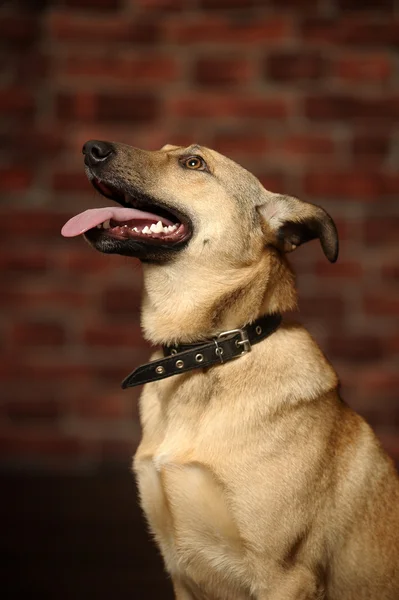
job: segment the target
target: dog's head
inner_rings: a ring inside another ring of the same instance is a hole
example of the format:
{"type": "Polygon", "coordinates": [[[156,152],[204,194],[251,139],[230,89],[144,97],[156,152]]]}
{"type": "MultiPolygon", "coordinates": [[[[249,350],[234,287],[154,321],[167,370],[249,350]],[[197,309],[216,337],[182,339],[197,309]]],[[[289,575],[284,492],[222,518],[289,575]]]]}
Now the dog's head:
{"type": "MultiPolygon", "coordinates": [[[[250,288],[254,278],[260,278],[264,284],[256,301],[256,310],[282,310],[293,307],[292,277],[284,256],[304,242],[318,238],[328,259],[334,263],[338,253],[338,240],[335,226],[330,216],[321,207],[267,191],[253,175],[231,160],[210,149],[195,144],[186,148],[168,145],[157,151],[146,151],[115,143],[90,141],[83,148],[87,175],[94,187],[103,195],[121,206],[91,210],[75,217],[64,226],[63,233],[68,236],[84,233],[87,240],[99,251],[137,257],[147,264],[154,285],[172,285],[176,297],[178,278],[191,289],[191,298],[185,292],[185,305],[200,306],[200,313],[206,308],[213,314],[212,321],[216,328],[225,320],[216,318],[216,305],[220,299],[226,306],[226,297],[244,300],[244,289],[250,288]],[[270,286],[280,279],[278,301],[270,286]]],[[[159,295],[167,296],[167,289],[162,289],[159,295]]]]}

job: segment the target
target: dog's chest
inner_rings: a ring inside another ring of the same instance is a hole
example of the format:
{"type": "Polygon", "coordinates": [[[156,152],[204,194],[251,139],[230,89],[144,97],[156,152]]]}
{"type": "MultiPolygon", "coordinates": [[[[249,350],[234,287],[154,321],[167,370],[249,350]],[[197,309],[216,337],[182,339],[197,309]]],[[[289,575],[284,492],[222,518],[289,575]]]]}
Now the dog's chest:
{"type": "Polygon", "coordinates": [[[249,597],[242,588],[248,573],[245,563],[245,556],[239,534],[222,485],[207,467],[197,462],[182,463],[165,454],[158,454],[150,458],[141,458],[136,456],[135,467],[141,498],[141,502],[151,527],[161,548],[168,570],[190,580],[202,588],[212,597],[211,581],[225,589],[226,597],[241,599],[249,597]]]}

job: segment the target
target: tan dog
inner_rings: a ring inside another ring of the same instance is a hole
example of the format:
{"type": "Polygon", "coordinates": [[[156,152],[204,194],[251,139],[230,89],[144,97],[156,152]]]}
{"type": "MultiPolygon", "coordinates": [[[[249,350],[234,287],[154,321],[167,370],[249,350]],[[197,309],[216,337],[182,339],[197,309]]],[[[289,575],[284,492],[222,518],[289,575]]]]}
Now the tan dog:
{"type": "MultiPolygon", "coordinates": [[[[140,404],[143,437],[134,461],[142,505],[171,577],[177,600],[399,600],[399,481],[389,458],[385,455],[369,426],[338,397],[336,374],[308,333],[300,326],[284,325],[237,359],[206,368],[199,368],[145,385],[140,404]]],[[[339,249],[333,220],[319,207],[266,191],[255,177],[230,160],[207,148],[166,146],[155,153],[103,142],[89,142],[84,148],[88,176],[98,190],[122,204],[123,208],[95,209],[73,218],[62,230],[68,236],[84,233],[93,246],[102,251],[137,256],[143,261],[144,287],[142,322],[145,337],[155,344],[193,343],[213,338],[223,331],[246,326],[263,315],[287,311],[296,305],[295,279],[284,255],[304,242],[318,237],[328,260],[335,261],[339,249]]],[[[152,359],[162,359],[162,352],[157,352],[152,359]]]]}

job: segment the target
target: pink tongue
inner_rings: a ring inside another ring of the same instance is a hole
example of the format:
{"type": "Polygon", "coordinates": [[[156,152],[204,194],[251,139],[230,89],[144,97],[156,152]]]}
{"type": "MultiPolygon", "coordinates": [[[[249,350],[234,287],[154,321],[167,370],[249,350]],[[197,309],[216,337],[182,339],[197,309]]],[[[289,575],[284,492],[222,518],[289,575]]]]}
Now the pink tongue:
{"type": "Polygon", "coordinates": [[[71,218],[63,227],[61,232],[64,237],[72,237],[77,236],[98,225],[110,219],[120,222],[124,222],[134,220],[149,220],[156,223],[161,220],[164,225],[174,225],[169,219],[161,218],[154,214],[131,208],[117,207],[104,207],[106,208],[90,209],[71,218]]]}

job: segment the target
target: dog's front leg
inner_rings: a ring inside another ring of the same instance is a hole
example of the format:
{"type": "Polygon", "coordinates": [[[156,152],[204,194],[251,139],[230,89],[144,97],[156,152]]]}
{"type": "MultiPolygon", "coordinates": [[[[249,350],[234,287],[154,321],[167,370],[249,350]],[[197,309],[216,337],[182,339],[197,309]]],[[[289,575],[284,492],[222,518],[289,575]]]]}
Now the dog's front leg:
{"type": "Polygon", "coordinates": [[[192,595],[181,580],[177,577],[173,575],[172,576],[172,580],[175,598],[175,600],[195,600],[192,595]]]}
{"type": "Polygon", "coordinates": [[[268,587],[267,591],[265,590],[257,594],[257,600],[323,600],[325,597],[324,589],[313,572],[303,567],[298,567],[280,576],[274,584],[272,588],[268,587]]]}

